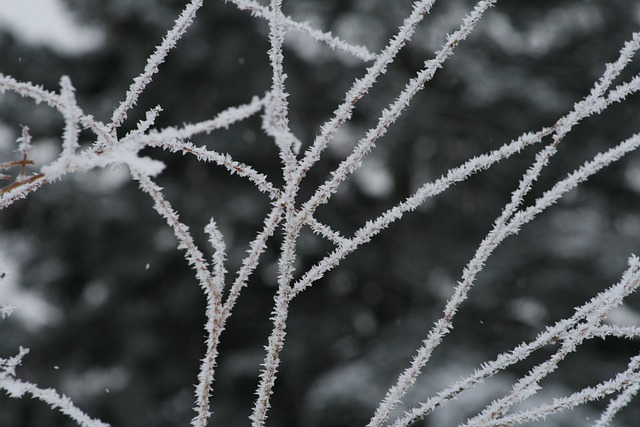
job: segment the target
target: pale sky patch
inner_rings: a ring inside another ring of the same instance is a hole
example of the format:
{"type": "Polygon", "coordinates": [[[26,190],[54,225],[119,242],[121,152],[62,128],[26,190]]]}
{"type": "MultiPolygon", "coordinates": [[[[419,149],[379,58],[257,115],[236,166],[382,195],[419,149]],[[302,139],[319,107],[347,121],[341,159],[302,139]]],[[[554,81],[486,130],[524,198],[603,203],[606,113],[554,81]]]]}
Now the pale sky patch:
{"type": "Polygon", "coordinates": [[[62,54],[77,54],[94,49],[101,43],[104,37],[103,32],[96,28],[78,24],[64,5],[58,0],[0,0],[0,30],[9,32],[19,40],[27,44],[44,46],[62,54]]]}

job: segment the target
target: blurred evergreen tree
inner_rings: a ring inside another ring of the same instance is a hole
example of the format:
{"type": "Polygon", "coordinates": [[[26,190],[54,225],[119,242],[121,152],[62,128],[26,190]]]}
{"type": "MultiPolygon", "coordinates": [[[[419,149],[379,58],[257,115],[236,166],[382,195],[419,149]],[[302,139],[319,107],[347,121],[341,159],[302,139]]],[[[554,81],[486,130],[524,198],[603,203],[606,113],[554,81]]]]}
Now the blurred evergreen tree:
{"type": "MultiPolygon", "coordinates": [[[[168,228],[152,210],[152,203],[117,171],[97,171],[50,185],[1,213],[5,250],[20,252],[21,285],[41,292],[59,313],[54,322],[30,331],[14,319],[2,323],[0,346],[3,356],[21,345],[32,348],[20,376],[66,392],[88,413],[119,427],[187,425],[192,415],[193,389],[203,348],[204,299],[168,228]]],[[[538,149],[534,148],[451,189],[376,238],[296,301],[291,314],[289,334],[270,418],[272,426],[353,426],[365,423],[386,389],[438,315],[444,297],[506,201],[538,149]],[[351,395],[331,390],[342,374],[357,373],[351,395]]],[[[513,1],[498,5],[386,135],[373,155],[374,176],[393,177],[372,188],[365,173],[347,184],[329,205],[318,210],[319,218],[347,234],[409,194],[423,182],[524,133],[551,124],[582,98],[638,25],[640,10],[628,1],[557,0],[541,2],[513,1]]],[[[534,335],[543,325],[565,316],[578,304],[617,279],[627,257],[638,245],[637,190],[623,178],[639,165],[638,155],[596,177],[562,204],[503,245],[489,262],[448,343],[436,355],[436,365],[454,361],[470,367],[534,335]]],[[[208,1],[132,112],[123,131],[133,128],[149,109],[161,104],[160,127],[204,120],[227,107],[244,103],[270,89],[267,24],[223,1],[208,1]]],[[[43,48],[24,45],[8,33],[0,34],[0,72],[56,90],[61,74],[70,75],[83,109],[106,121],[186,2],[171,0],[65,0],[79,21],[102,28],[106,39],[98,49],[79,56],[61,56],[43,48]]],[[[269,205],[267,198],[223,170],[188,158],[149,150],[169,166],[158,181],[203,248],[207,246],[202,229],[213,215],[231,246],[228,270],[235,272],[269,205]]],[[[279,237],[275,235],[223,336],[210,425],[246,426],[269,324],[279,237]]],[[[294,131],[307,145],[365,65],[323,47],[311,47],[305,35],[289,34],[285,63],[294,131]]],[[[418,33],[341,132],[336,145],[306,180],[302,197],[309,194],[377,118],[379,113],[457,26],[473,1],[439,2],[418,33]]],[[[285,12],[379,51],[410,10],[409,3],[375,0],[310,0],[285,3],[285,12]]],[[[534,191],[534,197],[594,154],[639,131],[637,96],[579,127],[565,143],[534,191]]],[[[228,153],[280,182],[278,154],[257,119],[195,141],[228,153]]],[[[28,125],[42,147],[59,134],[63,123],[55,112],[5,93],[0,100],[0,117],[4,126],[28,125]]],[[[569,387],[583,386],[585,368],[597,379],[604,378],[638,346],[606,342],[579,360],[562,381],[569,387]]],[[[38,401],[1,399],[0,426],[70,425],[38,401]]],[[[305,234],[298,272],[318,261],[329,245],[305,234]]],[[[639,416],[637,404],[625,412],[631,421],[639,416]]]]}

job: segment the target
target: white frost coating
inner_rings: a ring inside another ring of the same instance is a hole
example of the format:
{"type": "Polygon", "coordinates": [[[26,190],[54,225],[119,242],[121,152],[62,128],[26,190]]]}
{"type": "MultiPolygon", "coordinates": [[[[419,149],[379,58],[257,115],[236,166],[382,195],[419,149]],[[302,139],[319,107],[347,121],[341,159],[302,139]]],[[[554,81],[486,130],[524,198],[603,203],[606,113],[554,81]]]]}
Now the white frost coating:
{"type": "Polygon", "coordinates": [[[221,302],[221,297],[224,285],[225,270],[224,263],[226,256],[226,247],[223,236],[212,218],[205,228],[205,232],[209,235],[209,241],[214,249],[213,262],[213,287],[208,287],[204,290],[207,295],[207,321],[205,328],[208,335],[207,342],[207,352],[202,361],[196,389],[196,404],[195,408],[197,415],[192,421],[193,427],[205,427],[211,414],[209,410],[209,401],[213,385],[213,381],[217,356],[217,346],[220,334],[223,329],[224,321],[221,302]]]}
{"type": "Polygon", "coordinates": [[[15,307],[7,304],[0,304],[0,318],[4,319],[8,317],[12,314],[15,309],[15,307]]]}
{"type": "Polygon", "coordinates": [[[114,112],[111,121],[111,125],[114,129],[120,126],[126,118],[126,112],[135,105],[138,98],[144,89],[152,81],[152,76],[158,72],[158,67],[165,59],[170,50],[174,48],[177,42],[182,36],[194,20],[196,12],[203,4],[203,0],[192,0],[185,8],[176,21],[174,27],[170,29],[160,45],[156,49],[154,53],[149,57],[143,73],[136,77],[127,92],[126,98],[114,112]]]}
{"type": "MultiPolygon", "coordinates": [[[[282,21],[283,25],[289,29],[308,34],[313,40],[327,44],[331,48],[335,50],[341,50],[354,56],[355,57],[365,61],[369,61],[375,59],[376,55],[370,52],[363,46],[353,45],[338,38],[333,36],[330,32],[322,32],[312,27],[307,22],[299,22],[295,21],[290,18],[285,16],[282,21]]],[[[235,4],[239,9],[251,11],[252,15],[267,19],[272,19],[272,13],[267,7],[260,5],[257,1],[251,0],[226,0],[235,4]]]]}
{"type": "Polygon", "coordinates": [[[18,355],[8,359],[0,359],[0,389],[5,390],[8,395],[15,398],[21,398],[23,395],[28,394],[35,398],[43,401],[53,408],[68,416],[77,423],[80,427],[107,427],[110,425],[91,418],[73,404],[69,398],[60,394],[51,388],[43,389],[34,384],[29,382],[25,382],[15,378],[16,372],[16,368],[21,364],[22,360],[30,350],[21,347],[18,355]]]}
{"type": "MultiPolygon", "coordinates": [[[[640,75],[612,87],[640,49],[640,35],[635,32],[587,95],[555,123],[536,132],[527,132],[491,151],[463,162],[385,211],[375,214],[348,237],[314,217],[319,206],[329,202],[344,181],[351,179],[373,198],[390,195],[395,181],[379,158],[366,158],[417,95],[477,25],[496,1],[478,1],[456,30],[378,116],[378,121],[357,141],[342,144],[332,153],[343,159],[335,170],[326,174],[307,200],[297,200],[303,178],[317,165],[332,140],[345,137],[344,124],[348,126],[357,103],[363,99],[398,56],[436,0],[414,0],[412,10],[378,55],[284,16],[282,0],[271,0],[269,8],[251,0],[230,0],[240,9],[269,21],[269,65],[271,69],[271,91],[244,104],[225,109],[208,120],[157,129],[155,123],[163,107],[153,107],[129,134],[119,135],[118,129],[169,53],[191,24],[203,1],[190,1],[127,91],[108,125],[99,121],[79,107],[72,81],[64,75],[60,80],[59,94],[0,73],[0,92],[11,91],[59,111],[64,121],[58,158],[35,165],[29,130],[24,127],[15,159],[2,163],[4,169],[18,168],[17,178],[0,192],[0,208],[7,208],[15,201],[68,174],[115,166],[126,172],[152,200],[156,213],[166,221],[206,298],[205,347],[195,389],[193,427],[205,427],[209,423],[219,346],[224,327],[274,233],[282,233],[278,243],[277,292],[271,314],[272,329],[267,341],[251,421],[254,427],[266,426],[285,343],[290,308],[296,297],[341,263],[345,257],[434,196],[530,146],[551,139],[539,152],[464,270],[439,319],[433,325],[406,370],[400,373],[373,415],[368,426],[390,425],[389,417],[409,391],[432,354],[452,328],[457,313],[494,250],[567,193],[599,171],[640,148],[640,133],[612,145],[554,184],[527,207],[523,201],[566,136],[587,117],[593,117],[640,90],[640,75]],[[212,254],[208,261],[187,224],[183,223],[155,179],[165,168],[161,161],[139,154],[150,146],[185,155],[245,178],[270,199],[271,207],[227,290],[225,236],[212,218],[205,228],[212,254]],[[285,33],[298,30],[310,35],[313,41],[373,62],[359,79],[355,80],[332,115],[320,126],[312,144],[299,156],[303,143],[289,129],[291,107],[286,87],[285,33]],[[216,134],[260,113],[263,131],[275,142],[280,154],[282,176],[276,177],[259,172],[257,167],[239,161],[208,146],[196,146],[189,140],[199,135],[216,134]],[[301,230],[307,226],[334,246],[315,265],[296,272],[301,230]],[[93,134],[94,141],[80,141],[81,129],[93,134]]],[[[395,427],[408,426],[515,363],[529,358],[534,351],[556,342],[560,344],[555,353],[517,381],[511,392],[481,410],[465,424],[475,427],[530,422],[589,401],[616,393],[595,425],[604,427],[640,390],[640,358],[631,358],[626,370],[603,382],[525,411],[514,412],[514,405],[536,394],[545,376],[557,369],[560,362],[588,339],[611,337],[639,339],[640,327],[602,323],[608,316],[613,321],[622,301],[640,285],[639,260],[633,255],[621,280],[578,308],[572,316],[546,328],[532,341],[516,346],[403,414],[391,425],[395,427]]],[[[29,394],[71,417],[78,425],[95,427],[106,425],[85,415],[62,394],[16,379],[16,368],[28,351],[21,349],[17,356],[0,360],[0,387],[14,398],[29,394]]],[[[13,308],[0,303],[0,317],[7,317],[13,308]]]]}

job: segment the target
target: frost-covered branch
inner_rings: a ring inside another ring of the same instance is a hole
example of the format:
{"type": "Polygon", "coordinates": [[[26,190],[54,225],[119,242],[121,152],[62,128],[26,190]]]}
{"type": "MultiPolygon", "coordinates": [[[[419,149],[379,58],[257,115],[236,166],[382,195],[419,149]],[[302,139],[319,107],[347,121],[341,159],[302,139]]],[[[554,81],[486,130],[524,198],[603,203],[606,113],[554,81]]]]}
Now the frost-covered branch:
{"type": "MultiPolygon", "coordinates": [[[[538,199],[534,205],[513,215],[513,219],[499,227],[495,227],[485,238],[477,250],[473,258],[468,264],[463,273],[462,279],[455,288],[453,296],[449,299],[443,312],[443,316],[436,322],[411,363],[410,367],[406,369],[398,379],[396,384],[389,391],[388,396],[393,396],[396,401],[404,395],[408,389],[414,383],[422,368],[429,360],[433,351],[441,342],[443,338],[452,328],[453,319],[459,307],[466,297],[478,272],[482,269],[486,261],[495,248],[509,235],[517,233],[524,224],[530,221],[539,213],[553,204],[564,194],[604,167],[640,146],[640,133],[604,153],[598,155],[592,160],[560,182],[538,199]]],[[[637,260],[635,260],[635,267],[637,270],[637,260]]]]}
{"type": "MultiPolygon", "coordinates": [[[[376,126],[368,131],[365,137],[361,139],[353,151],[339,166],[335,171],[331,173],[331,178],[321,185],[315,193],[303,206],[299,215],[298,221],[304,222],[307,215],[311,215],[319,206],[327,201],[337,190],[338,186],[348,178],[361,165],[364,158],[371,150],[378,139],[382,137],[401,114],[407,107],[413,98],[435,74],[436,70],[442,67],[444,62],[453,55],[454,48],[467,37],[486,11],[495,4],[497,0],[479,1],[469,16],[465,17],[459,29],[448,37],[444,46],[436,54],[434,59],[426,61],[424,67],[417,76],[411,79],[404,89],[388,109],[383,110],[376,126]]],[[[427,11],[431,4],[423,4],[427,11]]]]}
{"type": "MultiPolygon", "coordinates": [[[[482,367],[469,376],[452,384],[427,401],[408,411],[394,423],[392,427],[408,426],[423,418],[437,408],[458,397],[460,394],[520,361],[527,359],[534,352],[546,346],[551,345],[561,340],[588,318],[598,317],[598,323],[602,321],[601,314],[605,314],[615,307],[628,295],[637,289],[639,275],[638,260],[636,256],[631,256],[629,260],[629,268],[623,274],[621,281],[596,296],[580,307],[576,308],[575,313],[572,317],[558,321],[555,325],[548,327],[531,342],[520,344],[511,351],[501,354],[492,361],[483,363],[482,367]]],[[[592,324],[588,334],[584,339],[599,338],[604,338],[608,336],[615,336],[623,338],[636,338],[640,336],[639,328],[626,328],[608,325],[600,325],[592,324]]]]}
{"type": "MultiPolygon", "coordinates": [[[[205,341],[195,391],[193,427],[207,427],[212,414],[211,403],[222,335],[244,288],[248,287],[271,238],[277,233],[277,289],[271,309],[271,325],[250,419],[253,427],[266,426],[284,347],[291,307],[296,298],[351,254],[384,230],[437,195],[525,149],[549,139],[520,179],[508,202],[467,263],[440,318],[432,325],[408,366],[398,376],[377,407],[367,427],[386,425],[454,324],[457,313],[496,248],[581,183],[640,147],[640,134],[636,133],[591,158],[526,206],[524,201],[542,172],[575,127],[640,90],[640,74],[614,86],[640,49],[640,33],[634,33],[584,98],[552,125],[527,133],[491,151],[463,162],[432,182],[426,182],[402,201],[374,216],[348,237],[316,218],[317,209],[328,202],[354,173],[419,93],[481,21],[498,0],[479,0],[453,33],[398,94],[334,170],[320,176],[320,186],[301,190],[302,182],[319,163],[342,125],[352,120],[357,104],[367,96],[409,43],[436,0],[413,0],[412,9],[378,55],[284,15],[284,0],[270,0],[267,7],[254,0],[227,0],[236,6],[268,21],[269,92],[244,104],[226,108],[208,120],[156,129],[156,120],[167,105],[151,108],[125,136],[119,131],[141,95],[192,23],[204,0],[190,0],[148,59],[143,71],[134,79],[106,125],[80,108],[70,77],[61,76],[59,94],[0,73],[0,92],[10,91],[51,107],[61,114],[63,123],[57,158],[42,166],[29,157],[33,141],[26,125],[18,141],[18,159],[0,161],[1,177],[11,183],[0,190],[0,210],[65,175],[125,164],[142,192],[150,196],[155,210],[170,228],[206,299],[205,341]],[[164,164],[152,157],[150,147],[196,157],[197,162],[213,164],[246,179],[270,198],[270,206],[233,279],[225,290],[227,247],[217,222],[212,217],[204,229],[213,253],[209,262],[197,244],[198,237],[181,218],[154,178],[164,172],[164,164]],[[288,104],[285,37],[291,30],[309,34],[313,40],[373,63],[355,80],[301,155],[299,151],[307,142],[293,133],[296,106],[288,104]],[[264,173],[256,166],[206,146],[196,146],[190,139],[225,130],[260,113],[263,133],[276,143],[281,170],[264,173]],[[302,229],[307,226],[336,246],[310,267],[298,271],[302,229]],[[84,133],[92,133],[92,141],[80,141],[84,133]],[[29,176],[31,168],[40,168],[29,176]]],[[[530,342],[525,342],[487,362],[470,375],[450,385],[403,414],[391,426],[410,426],[470,389],[546,347],[557,345],[553,354],[515,382],[511,392],[489,404],[467,422],[467,426],[511,425],[533,421],[594,399],[617,393],[595,425],[604,427],[640,390],[640,357],[632,358],[627,369],[609,380],[526,411],[512,413],[514,405],[538,393],[541,382],[587,339],[610,337],[638,339],[640,326],[620,326],[603,324],[610,312],[640,285],[640,261],[633,255],[621,280],[575,310],[574,315],[548,327],[530,342]]],[[[81,426],[106,426],[80,411],[67,397],[16,378],[15,370],[28,350],[21,349],[17,356],[0,360],[0,385],[12,398],[29,394],[66,414],[81,426]]],[[[0,317],[10,316],[12,307],[0,304],[0,317]]]]}
{"type": "Polygon", "coordinates": [[[456,287],[443,312],[443,316],[437,321],[411,363],[410,367],[403,372],[396,383],[390,390],[371,421],[370,426],[377,426],[386,420],[401,398],[414,383],[422,368],[429,360],[433,351],[441,342],[443,338],[452,328],[453,319],[460,305],[465,299],[477,276],[493,251],[505,239],[507,229],[517,232],[522,224],[531,220],[537,213],[546,208],[564,193],[620,155],[634,149],[639,140],[637,136],[619,145],[620,149],[607,152],[604,156],[598,156],[566,180],[569,184],[561,190],[552,189],[550,196],[545,198],[546,203],[538,205],[540,209],[528,216],[522,215],[507,224],[509,219],[550,157],[554,154],[558,143],[581,118],[602,110],[606,103],[602,98],[603,93],[607,90],[612,81],[622,70],[622,64],[628,63],[629,58],[638,48],[640,38],[635,33],[632,42],[625,45],[618,61],[607,68],[603,77],[584,101],[577,104],[573,112],[558,122],[555,127],[555,137],[553,143],[537,156],[533,166],[529,169],[520,182],[517,190],[513,193],[511,201],[505,207],[501,215],[496,221],[493,228],[478,247],[475,254],[465,268],[461,280],[456,287]]]}
{"type": "Polygon", "coordinates": [[[31,383],[22,381],[11,377],[4,376],[0,376],[0,388],[5,390],[12,398],[19,398],[26,394],[28,394],[46,403],[53,409],[57,410],[71,418],[78,426],[85,427],[109,427],[109,425],[99,420],[94,419],[90,417],[74,405],[72,401],[66,395],[61,395],[55,390],[50,388],[42,389],[31,383]]]}
{"type": "MultiPolygon", "coordinates": [[[[508,426],[530,422],[544,420],[548,416],[567,409],[571,409],[577,406],[591,401],[595,401],[601,399],[606,396],[624,390],[622,396],[628,399],[630,393],[636,393],[640,382],[640,356],[635,356],[630,362],[628,368],[611,379],[604,381],[593,387],[587,387],[566,397],[556,398],[550,403],[543,404],[528,410],[519,412],[479,424],[475,423],[467,425],[484,426],[508,426]],[[629,395],[625,392],[629,389],[629,395]]],[[[611,413],[600,419],[596,422],[595,426],[606,426],[610,420],[610,416],[615,412],[612,409],[611,413]]]]}
{"type": "Polygon", "coordinates": [[[318,160],[330,141],[335,135],[339,127],[346,121],[350,119],[356,104],[371,88],[380,76],[386,72],[388,66],[413,35],[417,26],[435,3],[435,0],[421,0],[414,3],[411,14],[406,18],[396,34],[390,38],[389,43],[377,57],[375,62],[368,68],[364,77],[357,79],[346,93],[344,101],[339,105],[331,119],[323,124],[320,128],[320,133],[315,139],[311,147],[307,149],[296,170],[295,180],[288,185],[298,185],[301,180],[318,160]]]}
{"type": "Polygon", "coordinates": [[[8,317],[12,314],[15,309],[15,306],[13,306],[6,304],[0,304],[0,319],[4,319],[8,317]]]}
{"type": "Polygon", "coordinates": [[[60,95],[65,105],[70,106],[62,112],[65,122],[65,127],[63,133],[63,139],[61,159],[68,159],[74,155],[79,148],[79,136],[80,132],[78,112],[81,111],[77,105],[75,97],[75,90],[69,77],[64,75],[60,81],[60,95]]]}
{"type": "MultiPolygon", "coordinates": [[[[478,427],[488,425],[491,421],[504,414],[515,404],[524,400],[537,392],[540,388],[539,382],[556,369],[559,363],[570,353],[575,351],[578,345],[588,338],[592,330],[601,323],[612,309],[621,304],[625,297],[636,290],[640,284],[640,261],[634,256],[629,259],[630,268],[623,274],[622,279],[600,298],[596,298],[594,304],[590,305],[589,310],[584,316],[582,320],[571,329],[559,335],[558,339],[562,341],[560,348],[550,357],[530,370],[528,374],[520,379],[513,387],[512,392],[506,396],[491,403],[479,414],[467,422],[464,427],[478,427]]],[[[546,412],[540,411],[540,416],[544,416],[546,412]]],[[[632,365],[637,365],[639,360],[635,360],[632,365]]],[[[578,398],[575,403],[582,403],[578,398]]]]}
{"type": "Polygon", "coordinates": [[[8,395],[14,398],[20,398],[27,394],[46,403],[53,409],[57,410],[66,415],[82,427],[109,427],[109,425],[99,420],[93,419],[76,407],[70,399],[51,388],[43,389],[32,383],[19,380],[15,376],[15,370],[29,350],[21,347],[19,354],[9,359],[0,359],[0,389],[4,390],[8,395]]]}
{"type": "Polygon", "coordinates": [[[252,116],[264,108],[265,102],[265,98],[253,97],[250,103],[232,107],[226,109],[217,114],[214,118],[200,122],[191,124],[186,124],[179,128],[175,127],[170,127],[159,130],[153,130],[148,134],[137,139],[139,144],[143,145],[164,144],[168,141],[179,140],[187,140],[198,134],[209,134],[216,130],[227,129],[232,125],[252,116]]]}
{"type": "MultiPolygon", "coordinates": [[[[339,38],[334,36],[329,32],[323,32],[311,27],[308,23],[296,21],[287,16],[283,16],[282,24],[288,29],[297,31],[308,34],[314,40],[325,43],[331,48],[335,50],[340,50],[350,54],[357,58],[365,61],[369,61],[376,58],[376,54],[370,52],[366,47],[358,45],[353,45],[339,38]]],[[[269,8],[264,6],[253,0],[224,0],[234,4],[241,10],[245,10],[250,11],[252,15],[263,18],[268,20],[272,19],[273,14],[269,8]]]]}
{"type": "Polygon", "coordinates": [[[280,192],[268,179],[264,174],[258,172],[250,166],[236,161],[229,154],[222,154],[204,147],[199,147],[189,142],[175,140],[167,142],[150,142],[148,146],[159,146],[173,152],[177,152],[194,155],[198,160],[217,164],[226,168],[229,173],[248,178],[261,191],[268,194],[273,200],[277,200],[280,196],[280,192]]]}
{"type": "Polygon", "coordinates": [[[168,54],[176,45],[178,41],[184,34],[194,20],[196,12],[203,5],[203,0],[191,0],[176,21],[174,26],[168,31],[162,42],[148,59],[143,72],[138,76],[134,80],[127,91],[126,97],[114,111],[111,120],[110,129],[112,131],[116,129],[123,123],[127,116],[127,111],[131,109],[136,103],[139,97],[146,87],[152,80],[152,76],[158,72],[159,65],[163,63],[168,54]]]}
{"type": "Polygon", "coordinates": [[[213,277],[213,287],[205,290],[207,298],[207,308],[206,312],[208,320],[204,327],[207,333],[206,353],[202,361],[200,372],[198,376],[198,384],[196,388],[196,408],[197,415],[192,421],[193,427],[205,427],[211,414],[209,410],[209,400],[213,386],[214,374],[218,352],[218,346],[221,334],[224,328],[224,319],[222,313],[221,297],[224,286],[225,271],[224,263],[226,256],[226,247],[223,236],[213,218],[205,228],[205,230],[209,236],[209,242],[214,249],[212,273],[213,277]]]}

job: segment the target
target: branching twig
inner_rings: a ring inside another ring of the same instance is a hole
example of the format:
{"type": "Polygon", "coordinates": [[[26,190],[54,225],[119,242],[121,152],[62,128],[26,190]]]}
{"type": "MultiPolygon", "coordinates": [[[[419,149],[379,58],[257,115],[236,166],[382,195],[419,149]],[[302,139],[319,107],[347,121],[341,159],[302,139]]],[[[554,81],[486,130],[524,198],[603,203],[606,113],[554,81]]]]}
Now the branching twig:
{"type": "MultiPolygon", "coordinates": [[[[407,198],[364,224],[349,238],[313,217],[319,206],[328,202],[343,182],[349,179],[422,88],[429,82],[497,0],[480,0],[459,27],[390,104],[346,158],[303,203],[296,203],[302,181],[317,163],[342,124],[350,120],[357,104],[375,85],[414,34],[420,22],[430,12],[436,0],[416,0],[408,17],[378,55],[283,15],[282,0],[271,0],[268,8],[253,0],[228,0],[240,8],[269,21],[271,88],[264,97],[254,97],[249,103],[225,109],[207,121],[153,130],[161,106],[150,109],[134,130],[123,136],[117,132],[165,59],[193,21],[204,0],[191,0],[147,61],[144,69],[133,81],[107,125],[86,114],[79,106],[70,78],[62,76],[59,95],[37,85],[0,74],[0,92],[11,91],[58,110],[64,120],[60,156],[29,177],[26,169],[36,165],[29,157],[31,136],[26,125],[19,139],[20,160],[0,162],[1,178],[11,182],[0,190],[0,210],[38,188],[65,175],[113,165],[127,165],[140,190],[153,198],[154,208],[172,230],[206,297],[206,348],[196,384],[194,427],[206,427],[211,414],[210,404],[221,336],[239,297],[258,265],[270,237],[278,230],[282,233],[278,264],[278,288],[272,312],[272,329],[269,336],[251,418],[254,427],[265,427],[285,342],[290,307],[294,298],[342,262],[344,258],[430,198],[549,136],[551,141],[538,155],[470,260],[443,311],[409,364],[386,394],[367,426],[384,426],[453,325],[454,318],[491,254],[500,244],[582,182],[640,147],[640,134],[635,134],[596,156],[559,181],[527,207],[523,200],[564,139],[581,120],[599,113],[640,89],[640,74],[611,89],[615,81],[640,49],[640,34],[635,32],[587,95],[553,125],[534,133],[527,133],[497,149],[450,169],[439,179],[425,184],[407,198]],[[271,197],[271,208],[254,238],[232,284],[225,290],[226,244],[214,219],[204,228],[213,249],[211,268],[191,233],[153,178],[162,172],[165,164],[139,154],[149,146],[195,156],[198,161],[213,163],[249,180],[257,189],[271,197]],[[290,131],[288,94],[285,87],[284,46],[286,33],[295,30],[308,34],[315,40],[373,63],[352,85],[332,116],[327,120],[301,158],[297,157],[303,143],[290,131]],[[276,178],[220,152],[188,141],[195,136],[226,128],[261,112],[263,130],[278,146],[284,184],[278,187],[276,178]],[[295,272],[300,235],[305,225],[337,246],[313,266],[299,273],[295,272]],[[96,137],[92,144],[80,145],[80,131],[87,128],[96,137]]],[[[540,382],[585,340],[597,337],[639,338],[639,326],[622,327],[601,324],[609,312],[640,285],[639,260],[633,255],[621,280],[575,310],[575,314],[540,333],[535,340],[519,345],[405,413],[392,426],[401,427],[416,422],[493,375],[526,358],[544,346],[559,342],[558,351],[518,380],[509,394],[491,403],[467,422],[468,426],[512,425],[534,420],[618,392],[595,425],[606,426],[640,389],[640,357],[632,358],[626,370],[610,380],[530,410],[510,413],[514,405],[538,392],[540,382]]],[[[79,425],[90,427],[107,426],[81,412],[67,397],[16,378],[15,371],[27,350],[22,349],[16,357],[0,360],[0,387],[16,398],[28,393],[71,417],[79,425]]],[[[8,306],[0,304],[0,316],[11,314],[8,306]]]]}

